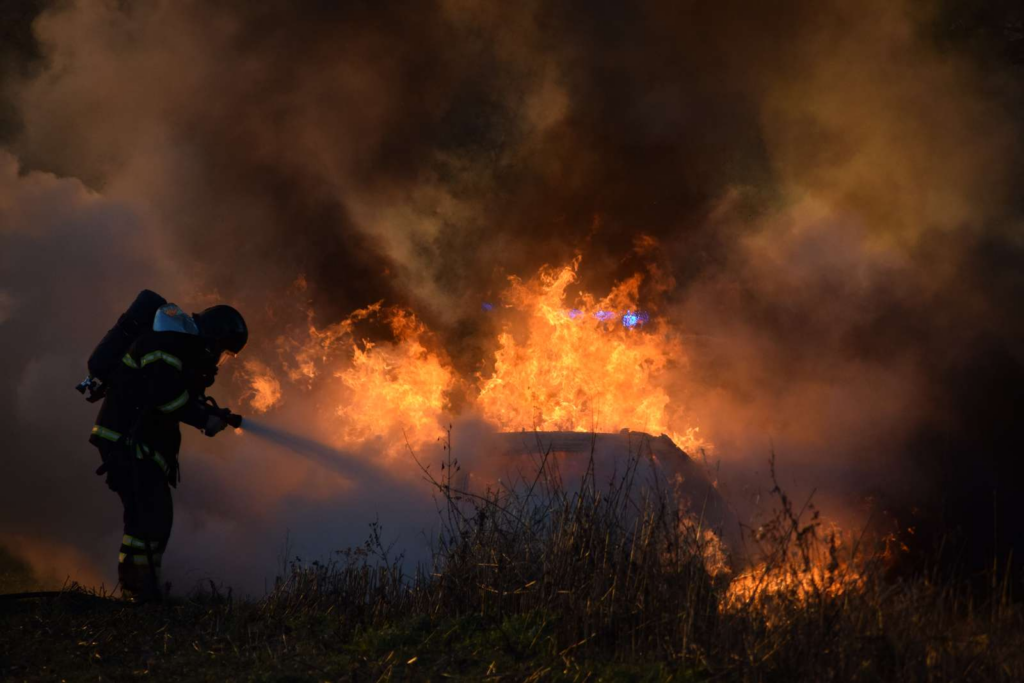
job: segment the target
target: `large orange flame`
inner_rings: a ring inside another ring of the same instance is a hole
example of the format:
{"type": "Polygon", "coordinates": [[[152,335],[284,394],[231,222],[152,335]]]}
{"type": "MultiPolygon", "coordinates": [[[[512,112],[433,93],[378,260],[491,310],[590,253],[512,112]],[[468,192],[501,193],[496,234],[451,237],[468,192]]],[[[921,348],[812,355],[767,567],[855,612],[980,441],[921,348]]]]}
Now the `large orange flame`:
{"type": "Polygon", "coordinates": [[[336,410],[337,416],[341,418],[341,432],[344,442],[359,442],[380,436],[392,444],[406,440],[410,443],[421,443],[435,439],[439,435],[444,418],[448,395],[455,381],[451,368],[434,352],[428,351],[421,339],[425,332],[423,325],[410,313],[397,308],[389,313],[389,323],[396,337],[396,342],[376,344],[367,341],[354,345],[351,366],[334,374],[345,387],[345,393],[336,410]]]}
{"type": "Polygon", "coordinates": [[[679,446],[692,448],[697,440],[695,427],[681,423],[666,387],[669,372],[685,368],[686,355],[670,324],[663,320],[648,326],[627,327],[621,324],[621,313],[638,309],[639,274],[615,286],[607,297],[599,300],[584,291],[571,298],[568,288],[575,283],[579,259],[561,268],[546,268],[528,283],[512,277],[503,304],[526,318],[518,338],[512,322],[499,334],[493,373],[481,379],[477,405],[484,416],[505,430],[616,431],[622,429],[669,434],[679,446]]]}
{"type": "Polygon", "coordinates": [[[450,393],[460,385],[471,398],[468,408],[503,430],[615,431],[626,428],[658,434],[665,433],[685,449],[700,445],[696,428],[684,422],[679,405],[674,404],[667,385],[672,374],[686,367],[686,356],[672,325],[665,320],[631,328],[621,325],[621,312],[637,310],[641,276],[637,275],[614,286],[601,300],[586,292],[570,293],[580,262],[579,257],[566,266],[542,269],[532,280],[511,279],[498,310],[502,323],[492,369],[468,381],[458,376],[443,352],[427,341],[431,334],[412,312],[375,303],[326,328],[315,327],[311,310],[307,330],[299,337],[283,337],[279,342],[281,373],[274,373],[267,362],[251,361],[243,367],[251,407],[262,413],[280,403],[289,383],[298,389],[325,388],[335,407],[329,411],[328,429],[343,445],[382,438],[390,451],[435,440],[450,417],[450,393]],[[358,323],[369,320],[386,321],[394,340],[373,342],[354,338],[358,323]]]}

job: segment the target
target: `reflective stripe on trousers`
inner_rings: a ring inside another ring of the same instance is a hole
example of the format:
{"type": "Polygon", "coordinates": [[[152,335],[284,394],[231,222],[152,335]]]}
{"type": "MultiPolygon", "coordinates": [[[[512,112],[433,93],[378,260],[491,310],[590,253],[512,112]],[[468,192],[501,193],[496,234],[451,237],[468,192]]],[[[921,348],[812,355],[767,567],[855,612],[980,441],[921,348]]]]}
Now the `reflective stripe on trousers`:
{"type": "MultiPolygon", "coordinates": [[[[148,565],[149,563],[148,556],[144,554],[132,554],[121,552],[119,555],[119,563],[122,564],[148,565]]],[[[160,567],[162,563],[162,553],[153,553],[153,563],[155,567],[160,567]]]]}
{"type": "Polygon", "coordinates": [[[152,556],[154,567],[160,567],[164,548],[162,543],[157,541],[149,541],[150,553],[145,552],[147,543],[145,539],[127,534],[123,534],[118,562],[122,564],[127,563],[139,565],[149,565],[149,556],[152,556]]]}

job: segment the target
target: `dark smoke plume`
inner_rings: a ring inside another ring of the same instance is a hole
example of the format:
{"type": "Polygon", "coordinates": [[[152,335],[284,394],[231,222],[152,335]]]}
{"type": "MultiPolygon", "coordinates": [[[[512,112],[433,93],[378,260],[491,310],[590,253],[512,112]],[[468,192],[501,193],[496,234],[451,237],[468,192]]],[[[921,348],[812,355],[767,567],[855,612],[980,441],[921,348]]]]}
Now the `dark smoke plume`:
{"type": "MultiPolygon", "coordinates": [[[[438,1],[433,3],[285,2],[14,3],[0,109],[5,151],[0,152],[0,368],[10,387],[0,400],[0,427],[9,440],[0,483],[0,540],[28,554],[33,541],[75,549],[101,567],[117,526],[115,501],[89,473],[96,457],[84,440],[92,415],[71,391],[91,347],[137,290],[147,286],[188,307],[223,299],[246,310],[255,332],[248,354],[267,363],[277,360],[279,338],[307,324],[297,290],[322,328],[377,300],[408,306],[426,323],[460,374],[486,372],[494,337],[479,314],[481,300],[496,296],[510,274],[524,276],[582,255],[581,288],[604,292],[618,278],[645,271],[644,303],[688,333],[691,369],[678,388],[723,463],[723,483],[738,499],[761,483],[770,442],[799,490],[817,487],[836,510],[859,506],[868,495],[922,523],[966,529],[979,556],[1021,541],[1021,485],[1010,474],[1022,444],[1014,424],[1020,411],[1022,251],[1020,14],[1012,4],[957,2],[529,2],[438,1]],[[1004,528],[992,538],[992,507],[1004,528]]],[[[343,503],[311,468],[276,452],[243,466],[238,439],[186,446],[181,509],[179,577],[195,565],[258,584],[268,565],[266,539],[289,529],[320,552],[361,533],[338,519],[371,519],[378,508],[414,518],[413,483],[380,474],[350,483],[343,503]]],[[[272,416],[282,424],[303,424],[313,400],[294,400],[272,416]]],[[[76,570],[63,558],[54,571],[76,570]]]]}

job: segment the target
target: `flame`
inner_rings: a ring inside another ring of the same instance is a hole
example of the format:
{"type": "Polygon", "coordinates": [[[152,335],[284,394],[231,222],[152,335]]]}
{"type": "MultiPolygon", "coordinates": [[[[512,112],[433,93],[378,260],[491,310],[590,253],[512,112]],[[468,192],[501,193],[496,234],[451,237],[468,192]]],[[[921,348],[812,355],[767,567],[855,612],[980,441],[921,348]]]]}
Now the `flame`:
{"type": "Polygon", "coordinates": [[[451,368],[434,352],[429,351],[421,342],[426,330],[411,312],[393,308],[389,313],[389,322],[396,339],[393,343],[375,344],[367,340],[353,346],[351,366],[334,374],[346,388],[345,396],[335,412],[341,419],[341,434],[345,443],[359,442],[382,436],[391,444],[403,440],[415,445],[437,438],[444,418],[448,395],[455,381],[451,368]]]}
{"type": "Polygon", "coordinates": [[[808,567],[775,567],[763,563],[731,579],[722,606],[725,610],[738,609],[748,605],[758,605],[768,608],[774,598],[792,599],[800,603],[821,597],[834,597],[863,586],[863,574],[845,563],[837,566],[828,566],[822,563],[815,563],[808,567]]]}
{"type": "Polygon", "coordinates": [[[582,292],[571,302],[567,290],[577,280],[578,258],[563,268],[543,268],[535,279],[525,282],[513,276],[504,297],[504,306],[526,317],[519,336],[510,322],[499,335],[493,373],[481,378],[477,406],[484,416],[504,430],[615,431],[622,429],[668,434],[679,446],[692,448],[697,441],[696,428],[672,420],[672,402],[664,383],[671,371],[686,367],[686,355],[671,326],[664,322],[655,327],[637,325],[638,294],[642,276],[636,275],[615,286],[603,300],[582,292]],[[615,311],[626,312],[626,325],[615,311]]]}
{"type": "Polygon", "coordinates": [[[274,375],[270,367],[257,360],[249,359],[243,365],[242,375],[248,387],[243,397],[243,401],[247,399],[252,408],[258,413],[265,413],[281,402],[282,390],[280,382],[274,375]]]}
{"type": "Polygon", "coordinates": [[[667,321],[652,321],[639,307],[640,274],[615,285],[603,299],[581,291],[571,296],[568,288],[576,282],[580,258],[562,267],[544,268],[530,281],[512,277],[498,307],[484,305],[482,315],[497,315],[504,322],[493,352],[493,371],[468,378],[460,376],[425,325],[410,310],[374,303],[325,328],[315,326],[312,308],[305,309],[306,323],[281,336],[277,344],[280,372],[275,374],[269,363],[254,361],[243,366],[248,401],[260,413],[279,405],[289,389],[326,392],[323,428],[343,446],[380,439],[387,454],[436,440],[451,417],[451,394],[457,386],[469,397],[465,410],[476,413],[502,430],[641,431],[667,434],[684,449],[702,445],[696,428],[683,422],[680,406],[673,403],[667,386],[669,377],[686,366],[686,355],[672,326],[667,321]],[[357,328],[363,323],[386,323],[392,336],[387,340],[356,339],[357,328]]]}
{"type": "MultiPolygon", "coordinates": [[[[310,388],[320,373],[321,369],[336,359],[338,348],[342,343],[351,344],[354,326],[359,322],[379,316],[382,308],[382,302],[377,302],[365,308],[357,310],[341,321],[319,330],[313,322],[315,313],[310,306],[305,311],[307,321],[306,336],[297,338],[284,336],[278,339],[278,345],[285,372],[292,382],[303,382],[310,388]]],[[[298,282],[305,282],[302,277],[298,282]]]]}
{"type": "Polygon", "coordinates": [[[755,530],[752,539],[757,545],[763,560],[734,577],[731,581],[721,607],[725,610],[736,609],[751,605],[763,608],[769,615],[777,603],[789,601],[799,603],[834,597],[863,588],[866,583],[865,574],[860,570],[866,566],[867,555],[857,550],[862,547],[859,542],[851,543],[852,535],[834,520],[822,520],[798,530],[776,525],[772,522],[755,530]]]}
{"type": "Polygon", "coordinates": [[[381,301],[364,308],[357,310],[341,321],[322,328],[315,326],[313,309],[305,309],[307,324],[302,332],[282,335],[277,342],[282,377],[277,376],[266,363],[256,362],[245,366],[246,396],[254,410],[261,412],[280,403],[282,380],[291,391],[315,392],[318,423],[318,430],[327,434],[339,447],[352,447],[379,439],[382,455],[393,456],[408,444],[414,446],[437,439],[446,416],[449,394],[457,379],[444,354],[427,346],[428,329],[410,311],[396,307],[386,308],[381,301]],[[356,338],[358,324],[384,322],[391,331],[392,339],[378,342],[356,338]]]}

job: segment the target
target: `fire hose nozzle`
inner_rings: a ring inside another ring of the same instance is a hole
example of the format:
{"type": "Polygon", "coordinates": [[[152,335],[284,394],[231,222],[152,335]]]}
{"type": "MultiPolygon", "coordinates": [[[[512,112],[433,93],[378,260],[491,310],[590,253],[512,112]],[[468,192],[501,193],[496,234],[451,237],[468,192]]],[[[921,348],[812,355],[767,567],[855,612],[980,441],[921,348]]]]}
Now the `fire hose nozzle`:
{"type": "Polygon", "coordinates": [[[241,415],[236,414],[232,412],[226,407],[222,408],[218,406],[217,402],[212,397],[206,396],[203,399],[203,403],[206,404],[206,409],[209,413],[217,416],[229,425],[237,429],[241,428],[243,419],[241,415]]]}

